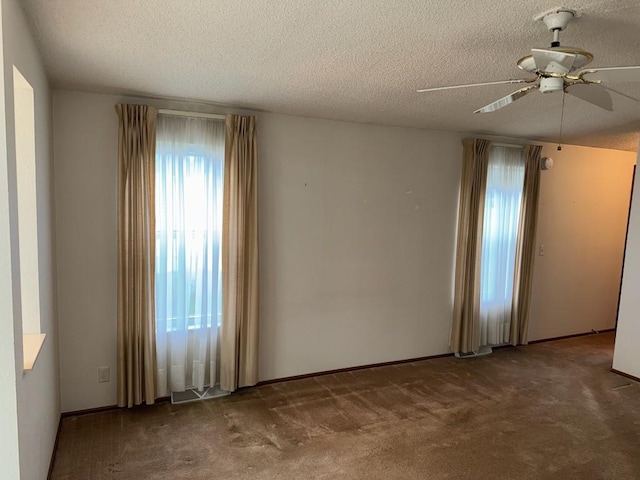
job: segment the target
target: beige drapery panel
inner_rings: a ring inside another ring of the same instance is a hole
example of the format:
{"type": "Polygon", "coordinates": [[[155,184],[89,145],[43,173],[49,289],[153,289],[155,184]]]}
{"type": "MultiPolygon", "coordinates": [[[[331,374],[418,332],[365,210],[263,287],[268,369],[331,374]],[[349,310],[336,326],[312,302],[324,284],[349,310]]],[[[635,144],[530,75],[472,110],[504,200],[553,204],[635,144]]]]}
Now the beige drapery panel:
{"type": "Polygon", "coordinates": [[[223,304],[221,334],[220,386],[223,390],[232,391],[245,386],[256,385],[258,376],[258,255],[257,184],[257,157],[256,118],[251,116],[228,115],[226,119],[224,192],[222,246],[222,290],[223,304]]]}
{"type": "Polygon", "coordinates": [[[115,106],[119,121],[118,160],[118,314],[117,337],[118,371],[118,405],[130,407],[144,403],[154,404],[156,376],[154,284],[155,274],[155,154],[157,110],[152,106],[120,104],[115,106]]]}
{"type": "Polygon", "coordinates": [[[525,148],[525,174],[520,212],[514,272],[514,286],[511,318],[510,343],[514,345],[527,343],[528,331],[528,317],[530,302],[534,257],[536,229],[537,225],[541,154],[542,147],[537,145],[530,145],[525,148]]]}
{"type": "Polygon", "coordinates": [[[479,314],[480,270],[484,203],[490,142],[483,139],[464,139],[463,144],[464,151],[460,192],[454,288],[454,302],[451,341],[451,349],[455,352],[467,353],[477,351],[479,347],[479,314]]]}

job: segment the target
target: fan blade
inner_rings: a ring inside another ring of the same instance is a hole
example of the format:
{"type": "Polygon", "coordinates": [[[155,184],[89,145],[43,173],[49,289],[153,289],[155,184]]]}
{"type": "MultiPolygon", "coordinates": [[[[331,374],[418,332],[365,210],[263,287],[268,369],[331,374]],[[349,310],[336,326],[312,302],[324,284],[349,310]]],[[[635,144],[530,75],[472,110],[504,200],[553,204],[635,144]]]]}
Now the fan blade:
{"type": "Polygon", "coordinates": [[[598,84],[574,84],[565,88],[565,93],[572,95],[592,104],[609,111],[613,111],[612,98],[606,88],[598,84]]]}
{"type": "Polygon", "coordinates": [[[615,94],[614,97],[615,99],[615,95],[621,96],[633,101],[636,102],[640,103],[640,99],[631,96],[625,93],[623,93],[615,89],[608,85],[599,84],[603,87],[609,91],[615,94]]]}
{"type": "Polygon", "coordinates": [[[618,82],[622,83],[627,82],[640,82],[640,66],[625,66],[623,67],[610,67],[584,70],[577,75],[581,77],[584,76],[585,79],[589,81],[599,81],[607,83],[611,82],[613,83],[618,82]]]}
{"type": "Polygon", "coordinates": [[[566,73],[570,71],[576,59],[576,55],[555,50],[534,48],[531,51],[537,70],[559,73],[566,73]],[[557,66],[553,66],[554,62],[557,66]]]}
{"type": "Polygon", "coordinates": [[[536,84],[531,86],[525,87],[510,94],[500,99],[477,110],[473,113],[489,113],[495,111],[508,105],[531,92],[536,90],[540,87],[536,84]]]}
{"type": "Polygon", "coordinates": [[[535,78],[530,80],[518,79],[513,79],[501,81],[487,82],[479,83],[448,86],[420,89],[417,90],[418,93],[446,90],[453,89],[474,87],[481,86],[491,85],[506,84],[525,83],[529,83],[536,80],[535,78]]]}

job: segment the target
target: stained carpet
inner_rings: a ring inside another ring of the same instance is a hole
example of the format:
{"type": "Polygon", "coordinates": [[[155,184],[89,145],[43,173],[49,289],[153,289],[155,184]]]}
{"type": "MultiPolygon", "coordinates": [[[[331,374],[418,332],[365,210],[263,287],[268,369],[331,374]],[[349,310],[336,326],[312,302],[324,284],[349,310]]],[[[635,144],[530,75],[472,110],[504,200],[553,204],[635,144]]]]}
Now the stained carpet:
{"type": "Polygon", "coordinates": [[[502,349],[489,356],[471,359],[444,358],[323,376],[251,388],[223,398],[178,406],[162,403],[149,407],[64,418],[52,478],[57,479],[370,479],[640,479],[640,384],[610,372],[614,335],[602,334],[522,347],[502,349]]]}

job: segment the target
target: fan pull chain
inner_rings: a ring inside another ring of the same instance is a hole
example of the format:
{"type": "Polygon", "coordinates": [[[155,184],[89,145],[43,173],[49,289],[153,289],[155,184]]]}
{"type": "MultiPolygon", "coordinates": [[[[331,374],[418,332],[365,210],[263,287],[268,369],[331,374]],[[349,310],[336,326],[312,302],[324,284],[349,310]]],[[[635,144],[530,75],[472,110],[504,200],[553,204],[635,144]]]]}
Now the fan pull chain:
{"type": "Polygon", "coordinates": [[[565,97],[565,92],[563,88],[562,100],[561,115],[560,123],[559,140],[557,148],[557,152],[562,150],[561,143],[562,145],[562,139],[563,119],[564,115],[565,97]]]}

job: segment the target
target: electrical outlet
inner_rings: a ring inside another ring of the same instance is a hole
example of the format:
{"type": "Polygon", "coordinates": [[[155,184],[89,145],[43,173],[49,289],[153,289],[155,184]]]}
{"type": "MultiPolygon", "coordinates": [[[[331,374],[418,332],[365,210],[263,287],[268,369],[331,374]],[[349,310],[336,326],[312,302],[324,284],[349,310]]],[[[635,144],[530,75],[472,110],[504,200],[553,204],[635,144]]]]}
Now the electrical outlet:
{"type": "Polygon", "coordinates": [[[539,247],[539,256],[544,256],[545,254],[545,246],[541,244],[539,247]]]}
{"type": "Polygon", "coordinates": [[[105,383],[110,381],[110,367],[98,367],[98,383],[105,383]]]}

